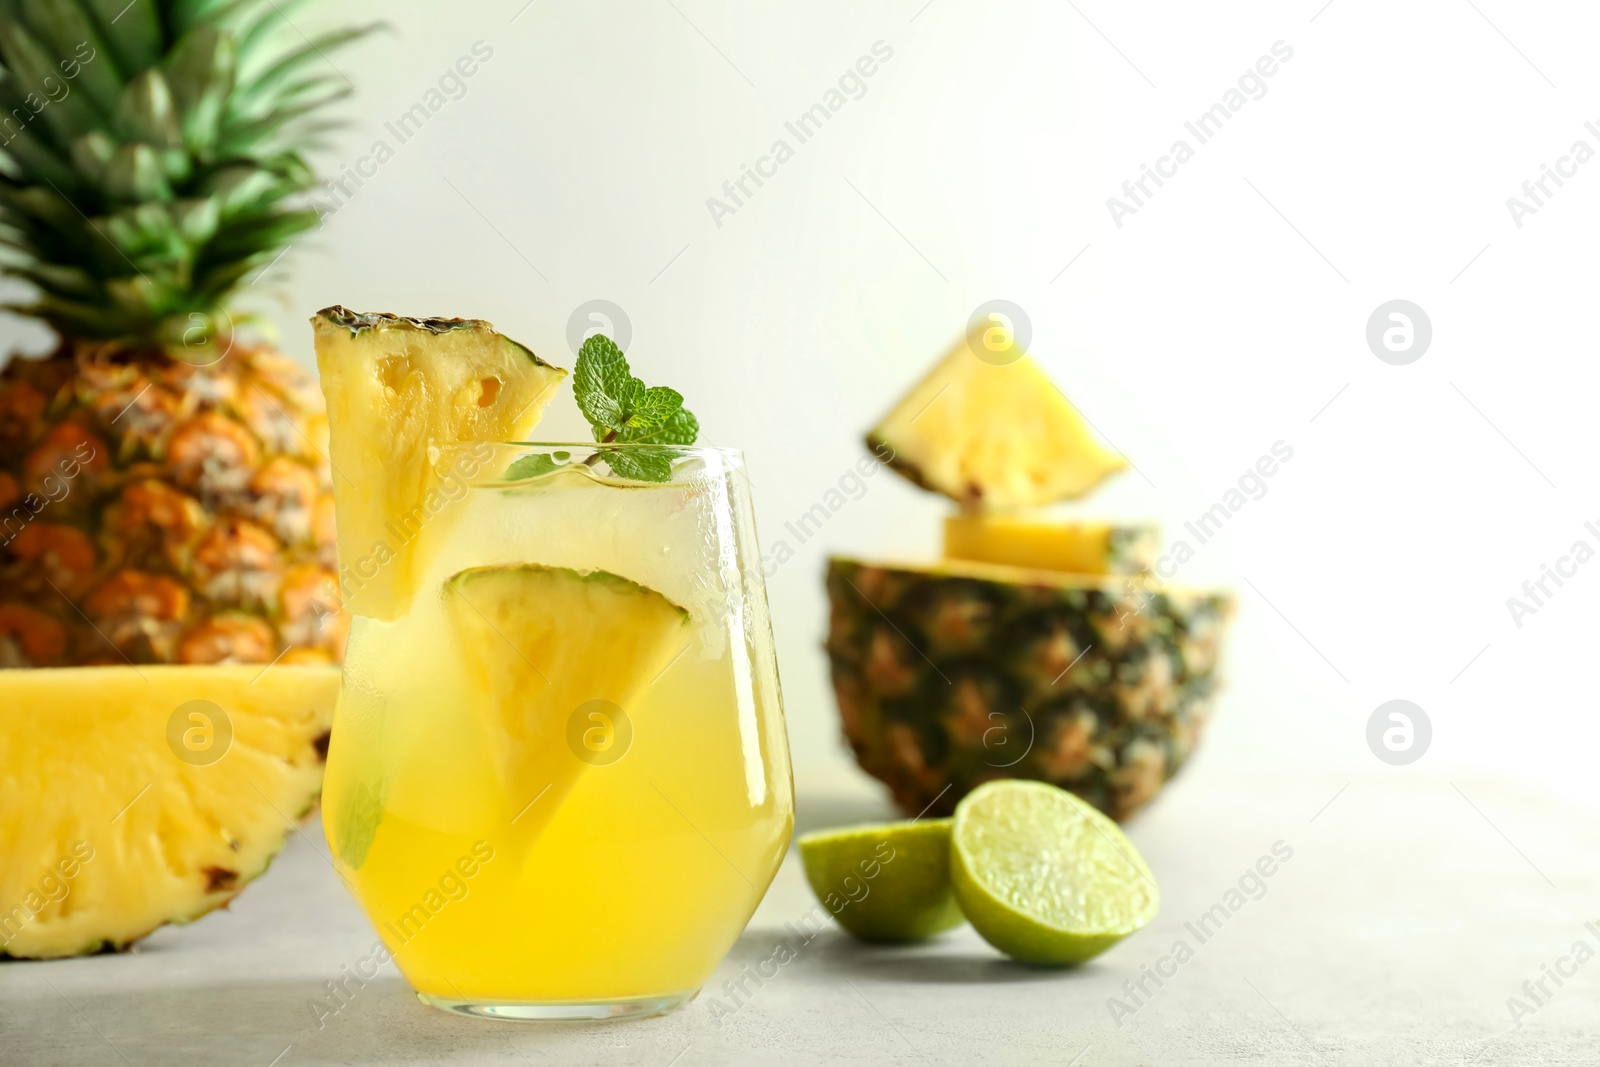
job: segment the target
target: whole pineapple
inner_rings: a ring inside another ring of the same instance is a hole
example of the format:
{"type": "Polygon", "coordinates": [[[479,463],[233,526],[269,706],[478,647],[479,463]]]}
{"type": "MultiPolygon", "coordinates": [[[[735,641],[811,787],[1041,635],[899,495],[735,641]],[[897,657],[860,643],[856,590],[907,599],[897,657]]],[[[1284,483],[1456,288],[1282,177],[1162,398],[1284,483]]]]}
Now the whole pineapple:
{"type": "Polygon", "coordinates": [[[320,127],[308,121],[349,88],[326,54],[364,31],[342,30],[306,41],[267,0],[0,0],[0,266],[35,292],[18,310],[54,326],[61,344],[46,360],[13,359],[0,375],[0,668],[117,664],[316,663],[341,658],[347,622],[340,611],[324,401],[306,370],[237,330],[228,302],[319,219],[302,204],[315,179],[302,154],[320,127]]]}

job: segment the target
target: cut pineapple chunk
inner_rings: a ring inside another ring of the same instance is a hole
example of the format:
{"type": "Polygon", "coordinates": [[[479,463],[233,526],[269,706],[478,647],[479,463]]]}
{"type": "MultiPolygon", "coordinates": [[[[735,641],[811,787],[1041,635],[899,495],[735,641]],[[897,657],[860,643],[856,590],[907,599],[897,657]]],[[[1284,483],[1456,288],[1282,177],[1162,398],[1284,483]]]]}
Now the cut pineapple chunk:
{"type": "Polygon", "coordinates": [[[125,947],[167,922],[187,922],[225,904],[261,873],[317,797],[339,677],[338,667],[278,665],[263,672],[259,666],[182,666],[102,667],[0,671],[0,767],[0,952],[0,956],[51,958],[125,947]]]}
{"type": "Polygon", "coordinates": [[[520,810],[516,819],[524,834],[535,834],[555,811],[585,765],[613,762],[625,756],[633,725],[625,719],[630,704],[689,643],[688,613],[659,593],[605,571],[586,572],[539,565],[477,567],[456,574],[446,583],[446,603],[477,691],[472,703],[483,710],[490,746],[498,755],[502,785],[520,810]]]}
{"type": "Polygon", "coordinates": [[[313,317],[321,382],[328,406],[341,584],[348,611],[380,619],[395,619],[409,606],[430,543],[438,543],[449,520],[458,485],[481,474],[490,451],[451,448],[466,443],[526,440],[565,374],[481,320],[414,319],[384,314],[356,314],[335,305],[313,317]]]}
{"type": "Polygon", "coordinates": [[[1130,525],[1099,522],[1058,522],[998,516],[959,515],[946,517],[944,529],[944,554],[946,558],[1093,575],[1140,574],[1150,570],[1159,549],[1159,529],[1153,525],[1130,525]]]}
{"type": "Polygon", "coordinates": [[[1100,445],[1076,409],[1026,354],[1003,366],[984,361],[973,354],[981,342],[976,335],[962,340],[867,436],[867,445],[912,482],[952,498],[970,511],[999,511],[1038,506],[1082,496],[1109,475],[1127,466],[1124,458],[1100,445]]]}

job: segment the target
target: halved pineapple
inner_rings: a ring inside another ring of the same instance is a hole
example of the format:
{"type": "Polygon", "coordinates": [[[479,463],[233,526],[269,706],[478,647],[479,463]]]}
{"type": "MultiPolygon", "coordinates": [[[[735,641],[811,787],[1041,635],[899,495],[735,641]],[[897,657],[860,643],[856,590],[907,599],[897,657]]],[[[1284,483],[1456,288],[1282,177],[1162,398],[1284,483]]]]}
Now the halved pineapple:
{"type": "Polygon", "coordinates": [[[949,815],[966,792],[995,777],[1034,778],[1070,790],[1122,821],[1144,806],[1186,760],[1198,742],[1218,686],[1221,644],[1234,599],[1226,592],[1165,587],[1153,592],[1122,577],[1063,574],[982,563],[880,564],[833,556],[828,562],[827,587],[831,610],[827,648],[843,730],[862,768],[887,784],[906,814],[949,815]]]}
{"type": "Polygon", "coordinates": [[[227,903],[261,873],[317,798],[340,675],[337,667],[276,665],[263,672],[260,666],[150,666],[0,671],[0,767],[0,956],[51,958],[125,947],[167,922],[187,922],[227,903]]]}
{"type": "Polygon", "coordinates": [[[380,619],[395,619],[409,606],[427,543],[437,541],[447,526],[454,484],[478,477],[490,453],[452,448],[466,443],[526,440],[567,371],[550,365],[482,320],[408,318],[386,314],[358,314],[334,305],[312,317],[322,386],[328,405],[341,579],[348,611],[380,619]]]}
{"type": "Polygon", "coordinates": [[[984,361],[973,354],[982,342],[975,336],[963,339],[867,436],[867,446],[913,483],[951,497],[970,511],[1001,511],[1040,506],[1082,496],[1109,475],[1127,466],[1123,457],[1099,444],[1075,407],[1026,354],[1003,366],[984,361]]]}
{"type": "Polygon", "coordinates": [[[473,568],[454,575],[445,585],[445,603],[475,684],[474,705],[481,709],[504,788],[517,804],[540,800],[517,819],[525,834],[535,834],[560,803],[586,764],[611,762],[624,756],[632,731],[619,717],[689,643],[688,612],[657,592],[608,572],[525,564],[473,568]]]}
{"type": "Polygon", "coordinates": [[[1065,522],[1001,516],[959,515],[945,518],[943,551],[946,558],[1093,575],[1148,573],[1159,549],[1159,529],[1153,525],[1134,525],[1099,522],[1065,522]]]}

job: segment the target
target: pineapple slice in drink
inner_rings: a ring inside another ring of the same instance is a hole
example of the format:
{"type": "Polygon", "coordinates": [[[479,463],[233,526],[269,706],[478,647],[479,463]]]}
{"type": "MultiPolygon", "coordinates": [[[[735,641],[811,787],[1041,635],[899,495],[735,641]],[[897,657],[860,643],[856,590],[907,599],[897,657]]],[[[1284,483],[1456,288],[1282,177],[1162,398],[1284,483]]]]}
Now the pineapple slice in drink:
{"type": "Polygon", "coordinates": [[[609,572],[524,564],[472,568],[454,575],[445,585],[445,602],[474,690],[469,699],[481,712],[498,779],[514,809],[511,814],[522,842],[531,841],[555,812],[585,766],[622,759],[632,736],[626,710],[690,642],[689,613],[659,593],[609,572]]]}
{"type": "Polygon", "coordinates": [[[986,346],[976,333],[958,343],[867,436],[867,446],[914,484],[946,495],[971,511],[1004,511],[1035,507],[1083,496],[1104,479],[1127,466],[1123,457],[1101,445],[1074,406],[1027,355],[999,365],[975,355],[986,346]]]}
{"type": "Polygon", "coordinates": [[[394,619],[406,613],[432,544],[441,544],[466,483],[479,476],[492,451],[451,447],[478,442],[526,440],[567,371],[550,365],[482,320],[408,318],[385,314],[357,314],[334,305],[313,317],[322,386],[328,405],[341,578],[348,611],[378,619],[394,619]]]}

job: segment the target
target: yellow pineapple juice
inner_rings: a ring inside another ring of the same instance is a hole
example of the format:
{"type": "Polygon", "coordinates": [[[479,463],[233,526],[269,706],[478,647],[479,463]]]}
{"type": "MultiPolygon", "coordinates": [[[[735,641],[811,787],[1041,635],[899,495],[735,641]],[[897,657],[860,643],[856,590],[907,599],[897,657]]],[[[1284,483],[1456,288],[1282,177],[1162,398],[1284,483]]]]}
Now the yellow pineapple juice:
{"type": "Polygon", "coordinates": [[[736,455],[695,450],[694,472],[667,485],[619,484],[578,463],[531,481],[475,485],[449,513],[404,617],[354,620],[324,791],[324,819],[336,862],[408,980],[424,998],[476,1014],[496,1014],[494,1004],[606,1005],[632,1001],[666,1007],[697,990],[738,937],[781,862],[792,828],[793,794],[766,603],[736,455]]]}

